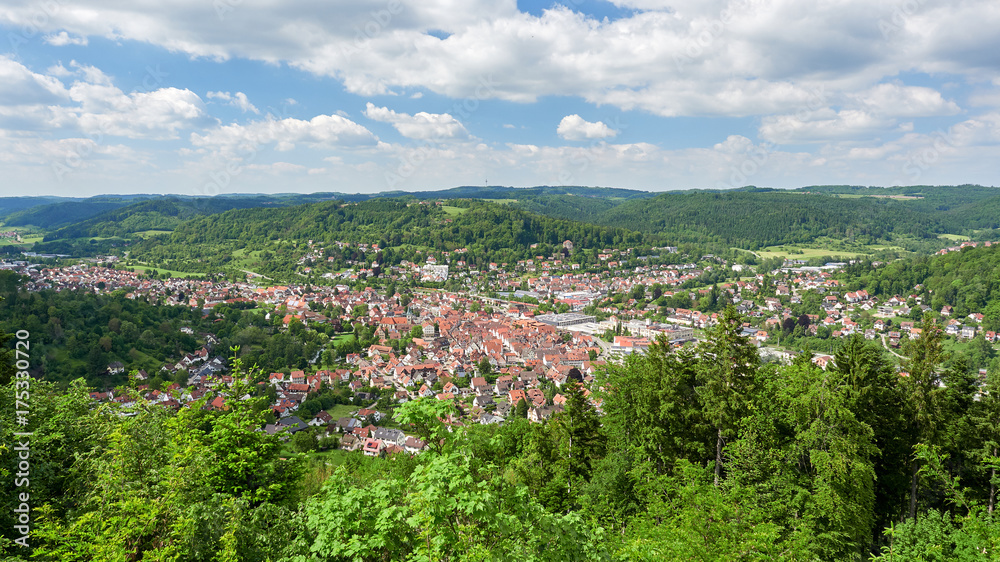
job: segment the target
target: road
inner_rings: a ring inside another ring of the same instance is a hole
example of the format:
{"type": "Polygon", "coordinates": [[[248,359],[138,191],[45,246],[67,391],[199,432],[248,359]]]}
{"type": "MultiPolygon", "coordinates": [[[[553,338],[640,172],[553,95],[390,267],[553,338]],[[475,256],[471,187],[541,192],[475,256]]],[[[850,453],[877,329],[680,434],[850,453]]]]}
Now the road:
{"type": "Polygon", "coordinates": [[[886,340],[886,335],[881,333],[881,339],[883,346],[887,350],[898,358],[905,360],[909,358],[904,356],[897,353],[888,346],[886,340]]]}

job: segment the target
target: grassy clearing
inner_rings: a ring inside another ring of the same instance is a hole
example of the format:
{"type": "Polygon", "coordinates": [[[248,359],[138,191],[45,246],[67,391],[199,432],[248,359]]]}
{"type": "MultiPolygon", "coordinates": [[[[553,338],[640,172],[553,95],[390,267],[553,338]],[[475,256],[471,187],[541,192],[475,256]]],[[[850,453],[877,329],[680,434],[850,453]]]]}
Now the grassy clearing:
{"type": "Polygon", "coordinates": [[[240,248],[232,252],[233,261],[232,263],[233,267],[243,270],[250,270],[251,266],[255,265],[259,260],[262,250],[258,250],[247,252],[245,248],[240,248]]]}
{"type": "Polygon", "coordinates": [[[36,243],[42,242],[44,235],[30,235],[26,236],[22,235],[22,242],[18,243],[11,241],[12,244],[17,245],[32,245],[36,243]]]}
{"type": "Polygon", "coordinates": [[[483,199],[486,201],[502,204],[509,204],[516,203],[519,201],[516,199],[483,199]]]}
{"type": "Polygon", "coordinates": [[[830,256],[835,258],[848,259],[869,255],[881,251],[904,251],[902,246],[882,244],[867,245],[855,244],[849,244],[845,241],[823,237],[807,245],[796,245],[790,244],[768,247],[754,252],[759,258],[808,259],[830,256]]]}
{"type": "Polygon", "coordinates": [[[164,230],[154,230],[148,230],[132,233],[136,236],[143,238],[148,238],[154,236],[169,235],[174,231],[164,230]]]}
{"type": "Polygon", "coordinates": [[[468,211],[468,208],[463,208],[445,205],[444,204],[441,208],[447,215],[452,216],[457,216],[462,214],[468,211]]]}
{"type": "Polygon", "coordinates": [[[352,332],[347,334],[342,334],[338,335],[333,338],[332,343],[335,345],[342,343],[347,343],[354,340],[356,337],[352,332]]]}
{"type": "Polygon", "coordinates": [[[939,239],[955,241],[967,241],[971,238],[968,236],[953,234],[940,234],[938,237],[939,239]]]}
{"type": "Polygon", "coordinates": [[[942,346],[945,351],[955,356],[965,352],[968,350],[970,343],[968,340],[960,340],[954,337],[946,337],[942,339],[942,346]]]}
{"type": "Polygon", "coordinates": [[[850,251],[827,249],[829,248],[809,248],[785,245],[787,246],[772,246],[756,252],[762,258],[771,258],[778,257],[786,259],[809,259],[828,256],[847,258],[853,258],[866,255],[866,253],[850,251]]]}
{"type": "Polygon", "coordinates": [[[338,420],[339,418],[349,416],[351,412],[356,411],[358,408],[355,406],[347,404],[337,404],[330,408],[325,411],[335,420],[338,420]]]}
{"type": "Polygon", "coordinates": [[[867,197],[903,200],[911,200],[924,199],[920,196],[892,195],[882,195],[860,194],[834,194],[835,197],[849,199],[857,199],[867,197]]]}
{"type": "Polygon", "coordinates": [[[127,266],[136,271],[141,273],[154,272],[159,275],[166,273],[172,277],[182,278],[183,277],[204,277],[205,273],[200,273],[186,272],[174,270],[135,265],[136,266],[127,266]]]}

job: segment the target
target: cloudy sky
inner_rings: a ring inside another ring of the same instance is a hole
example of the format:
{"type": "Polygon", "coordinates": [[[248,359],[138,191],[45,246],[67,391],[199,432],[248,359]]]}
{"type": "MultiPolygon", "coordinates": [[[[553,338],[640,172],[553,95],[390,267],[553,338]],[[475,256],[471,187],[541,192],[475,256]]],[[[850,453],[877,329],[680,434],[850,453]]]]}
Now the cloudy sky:
{"type": "Polygon", "coordinates": [[[651,190],[828,184],[895,185],[976,183],[1000,185],[1000,3],[995,0],[566,0],[562,3],[492,0],[5,0],[0,7],[0,195],[87,195],[103,193],[175,193],[193,195],[264,192],[427,190],[464,185],[595,185],[651,190]]]}

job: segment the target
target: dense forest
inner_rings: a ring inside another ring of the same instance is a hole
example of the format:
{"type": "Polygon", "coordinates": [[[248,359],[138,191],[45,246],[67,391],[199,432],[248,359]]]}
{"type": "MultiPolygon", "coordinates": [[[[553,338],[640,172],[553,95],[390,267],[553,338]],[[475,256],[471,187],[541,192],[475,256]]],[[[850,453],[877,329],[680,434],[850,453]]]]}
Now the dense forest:
{"type": "Polygon", "coordinates": [[[0,331],[28,330],[33,338],[34,370],[46,373],[49,380],[64,383],[81,376],[91,385],[99,388],[110,387],[124,380],[124,376],[113,377],[107,374],[108,364],[115,361],[136,365],[154,371],[169,357],[178,358],[197,349],[195,338],[180,331],[181,326],[200,326],[202,316],[185,307],[156,306],[139,299],[126,299],[124,290],[106,294],[99,294],[48,290],[36,292],[17,291],[19,280],[11,271],[0,271],[0,331]]]}
{"type": "MultiPolygon", "coordinates": [[[[179,261],[175,245],[204,239],[210,245],[255,240],[254,250],[265,250],[263,241],[313,239],[328,242],[339,236],[347,242],[380,243],[383,248],[419,242],[424,247],[439,251],[478,245],[486,262],[522,259],[526,252],[512,251],[501,255],[483,238],[489,236],[512,244],[554,242],[555,238],[570,239],[586,248],[617,247],[622,240],[697,245],[707,252],[720,253],[732,247],[754,250],[783,244],[841,243],[841,250],[868,253],[883,245],[922,253],[942,247],[941,234],[964,235],[980,241],[995,238],[1000,226],[1000,193],[993,187],[968,185],[885,188],[850,186],[814,186],[791,190],[748,187],[729,191],[694,190],[654,193],[620,189],[576,187],[463,187],[423,193],[240,195],[208,198],[137,196],[115,198],[103,197],[41,205],[11,213],[4,219],[9,226],[32,225],[49,231],[35,251],[80,256],[123,251],[150,234],[177,231],[176,238],[140,244],[139,253],[159,244],[156,261],[179,261]],[[446,213],[416,206],[420,201],[443,202],[472,213],[446,213]],[[498,229],[472,223],[481,220],[499,221],[498,229]]],[[[225,253],[213,247],[187,261],[199,272],[225,265],[225,253]]],[[[10,205],[27,205],[19,198],[10,205]]]]}
{"type": "MultiPolygon", "coordinates": [[[[337,242],[376,244],[386,249],[377,256],[381,265],[396,265],[404,259],[423,261],[416,251],[443,253],[462,248],[467,250],[462,259],[473,265],[484,267],[490,262],[511,262],[536,256],[540,250],[530,248],[535,244],[556,247],[569,238],[580,249],[621,248],[655,244],[660,238],[620,228],[608,227],[539,216],[495,203],[465,200],[451,201],[449,207],[390,199],[374,199],[359,203],[329,202],[275,209],[257,208],[232,210],[221,214],[193,219],[182,224],[170,235],[151,238],[133,246],[130,252],[135,259],[186,271],[217,271],[232,266],[239,252],[262,252],[269,256],[255,263],[255,270],[266,275],[286,272],[307,250],[304,242],[311,240],[317,247],[326,247],[336,263],[345,264],[347,259],[337,248],[337,242]]],[[[367,261],[363,253],[349,257],[367,261]]]]}
{"type": "Polygon", "coordinates": [[[692,191],[663,193],[651,199],[624,202],[594,219],[597,224],[626,224],[637,230],[658,233],[680,241],[713,240],[742,248],[753,249],[782,244],[808,243],[823,236],[868,244],[896,239],[903,236],[918,238],[935,238],[942,233],[982,235],[988,238],[989,234],[974,231],[1000,228],[1000,190],[976,186],[911,189],[904,194],[880,193],[881,188],[857,188],[848,193],[836,193],[843,190],[805,188],[794,190],[745,189],[726,191],[692,191]],[[894,199],[895,194],[911,199],[894,199]]]}
{"type": "MultiPolygon", "coordinates": [[[[175,414],[139,399],[125,417],[114,403],[94,407],[81,380],[64,390],[4,367],[11,380],[0,398],[5,443],[13,443],[13,386],[30,387],[32,404],[31,501],[35,511],[31,543],[37,560],[332,560],[778,560],[983,560],[997,557],[1000,527],[994,518],[1000,403],[995,376],[981,383],[961,369],[944,369],[940,331],[929,327],[908,351],[905,376],[898,375],[880,348],[857,337],[844,341],[827,371],[804,359],[787,366],[760,363],[755,347],[741,336],[742,319],[731,309],[695,350],[675,352],[658,343],[647,356],[632,356],[600,373],[594,402],[573,382],[563,388],[567,409],[544,424],[531,424],[515,416],[502,426],[448,426],[450,402],[417,399],[397,407],[393,418],[432,445],[422,455],[379,458],[350,455],[336,468],[287,451],[277,437],[256,430],[266,421],[254,383],[264,374],[236,363],[239,385],[224,410],[189,408],[175,414]]],[[[2,503],[9,514],[15,506],[14,479],[4,465],[2,503]]],[[[7,560],[24,560],[24,551],[6,541],[7,560]]],[[[5,522],[4,537],[19,536],[5,522]]]]}
{"type": "Polygon", "coordinates": [[[259,202],[245,198],[213,198],[191,199],[164,198],[143,201],[100,213],[88,219],[60,228],[46,235],[45,242],[67,238],[114,237],[126,237],[149,230],[165,230],[172,231],[185,221],[196,216],[218,213],[233,209],[259,206],[259,202]]]}

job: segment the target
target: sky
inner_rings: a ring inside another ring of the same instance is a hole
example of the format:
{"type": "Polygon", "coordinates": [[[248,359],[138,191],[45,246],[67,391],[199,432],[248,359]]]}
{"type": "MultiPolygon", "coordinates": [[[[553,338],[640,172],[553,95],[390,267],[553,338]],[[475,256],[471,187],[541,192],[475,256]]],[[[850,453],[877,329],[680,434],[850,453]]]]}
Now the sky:
{"type": "Polygon", "coordinates": [[[463,185],[587,185],[656,191],[753,185],[784,188],[826,184],[873,185],[997,185],[1000,155],[1000,3],[995,0],[567,0],[561,3],[495,0],[7,0],[0,7],[0,196],[153,193],[209,195],[332,191],[350,193],[434,190],[463,185]]]}

